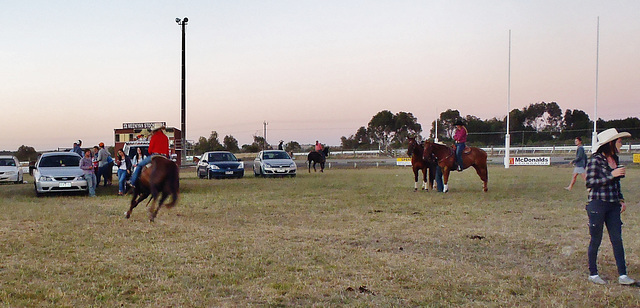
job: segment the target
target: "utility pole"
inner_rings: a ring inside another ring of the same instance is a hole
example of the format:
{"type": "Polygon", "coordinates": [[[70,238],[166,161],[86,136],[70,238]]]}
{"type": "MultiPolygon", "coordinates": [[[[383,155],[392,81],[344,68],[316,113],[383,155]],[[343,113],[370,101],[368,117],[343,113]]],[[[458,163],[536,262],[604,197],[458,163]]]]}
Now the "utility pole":
{"type": "Polygon", "coordinates": [[[176,22],[181,26],[182,30],[182,55],[181,88],[181,139],[182,137],[181,144],[182,150],[181,165],[186,161],[186,150],[187,146],[186,131],[186,67],[185,46],[186,48],[185,39],[185,31],[188,20],[187,16],[182,19],[176,18],[176,22]]]}
{"type": "Polygon", "coordinates": [[[266,150],[267,136],[267,126],[268,124],[265,120],[263,123],[264,131],[263,138],[264,136],[263,149],[264,150],[266,150]]]}

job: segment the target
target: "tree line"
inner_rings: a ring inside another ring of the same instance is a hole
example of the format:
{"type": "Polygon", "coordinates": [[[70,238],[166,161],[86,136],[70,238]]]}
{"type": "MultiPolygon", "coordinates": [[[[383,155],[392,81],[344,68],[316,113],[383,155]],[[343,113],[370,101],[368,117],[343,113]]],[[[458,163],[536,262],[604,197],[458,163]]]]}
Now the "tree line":
{"type": "MultiPolygon", "coordinates": [[[[458,110],[449,109],[439,114],[439,120],[431,122],[428,136],[421,136],[422,128],[412,113],[404,112],[393,113],[385,109],[375,114],[366,126],[361,126],[353,135],[341,137],[341,148],[346,149],[379,149],[400,148],[405,146],[407,137],[412,135],[424,139],[435,139],[437,126],[437,136],[439,141],[447,143],[452,142],[456,122],[461,120],[465,123],[469,133],[468,143],[477,146],[504,145],[506,130],[506,116],[500,119],[495,117],[490,119],[484,120],[472,115],[462,116],[458,110]]],[[[540,102],[531,104],[521,109],[513,109],[509,114],[509,128],[512,145],[532,146],[537,145],[553,145],[572,144],[572,140],[579,136],[586,140],[590,140],[593,129],[593,122],[584,111],[577,109],[572,110],[568,109],[563,113],[557,102],[540,102]]],[[[633,117],[623,119],[609,120],[597,119],[597,127],[599,131],[612,128],[631,133],[633,139],[640,139],[640,119],[633,117]]]]}

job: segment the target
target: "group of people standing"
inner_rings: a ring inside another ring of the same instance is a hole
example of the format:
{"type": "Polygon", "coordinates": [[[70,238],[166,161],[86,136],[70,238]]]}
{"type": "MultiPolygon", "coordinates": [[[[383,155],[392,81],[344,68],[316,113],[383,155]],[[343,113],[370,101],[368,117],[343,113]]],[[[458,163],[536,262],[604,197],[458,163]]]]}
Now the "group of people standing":
{"type": "Polygon", "coordinates": [[[126,191],[126,181],[130,178],[135,167],[145,160],[147,156],[143,153],[141,148],[137,148],[137,152],[132,159],[121,149],[117,151],[115,159],[111,157],[111,155],[102,142],[92,148],[82,149],[82,141],[78,140],[74,145],[71,151],[79,154],[82,158],[80,162],[80,167],[83,171],[89,190],[89,196],[95,197],[96,189],[102,179],[104,187],[112,185],[113,166],[117,166],[118,186],[118,195],[123,195],[126,191]]]}

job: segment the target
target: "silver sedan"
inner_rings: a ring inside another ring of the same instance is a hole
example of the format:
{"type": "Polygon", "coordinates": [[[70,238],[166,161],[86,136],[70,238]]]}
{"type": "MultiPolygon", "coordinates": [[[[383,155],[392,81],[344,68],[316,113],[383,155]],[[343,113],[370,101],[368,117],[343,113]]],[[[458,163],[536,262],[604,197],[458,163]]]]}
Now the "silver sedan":
{"type": "Polygon", "coordinates": [[[254,161],[253,166],[254,176],[286,176],[295,177],[297,169],[296,163],[292,159],[285,151],[279,150],[266,150],[258,153],[258,154],[254,161]]]}
{"type": "Polygon", "coordinates": [[[80,167],[80,162],[81,158],[78,154],[71,152],[49,152],[41,155],[37,161],[33,171],[35,192],[38,196],[44,193],[67,192],[88,192],[88,187],[87,182],[80,167]]]}

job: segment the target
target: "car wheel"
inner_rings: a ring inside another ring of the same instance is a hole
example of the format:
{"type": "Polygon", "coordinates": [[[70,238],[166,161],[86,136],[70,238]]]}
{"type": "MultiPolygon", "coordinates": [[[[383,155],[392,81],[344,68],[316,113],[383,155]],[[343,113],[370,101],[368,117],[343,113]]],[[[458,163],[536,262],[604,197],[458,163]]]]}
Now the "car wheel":
{"type": "Polygon", "coordinates": [[[36,184],[34,182],[34,189],[36,197],[42,197],[43,194],[39,192],[38,192],[36,184]]]}
{"type": "Polygon", "coordinates": [[[199,167],[196,171],[196,173],[197,177],[201,179],[202,177],[202,173],[201,175],[200,170],[199,167]]]}
{"type": "Polygon", "coordinates": [[[254,165],[253,170],[254,176],[257,177],[259,176],[259,173],[256,172],[256,169],[254,165]]]}

